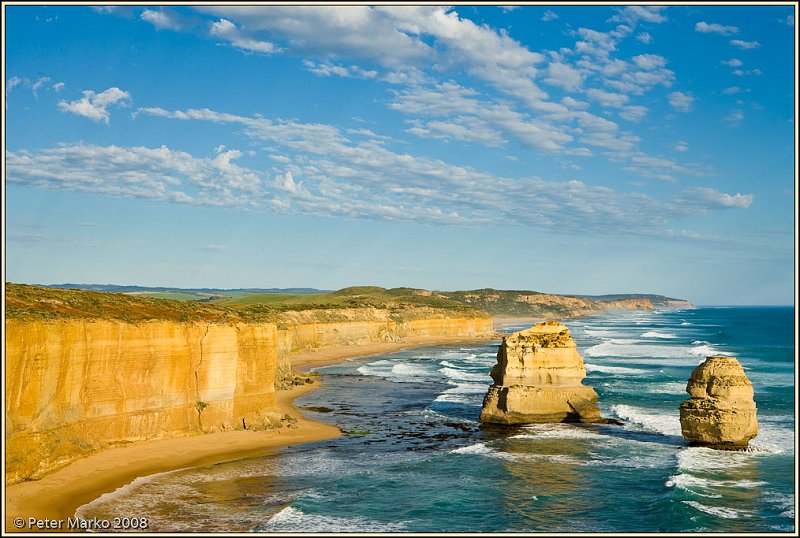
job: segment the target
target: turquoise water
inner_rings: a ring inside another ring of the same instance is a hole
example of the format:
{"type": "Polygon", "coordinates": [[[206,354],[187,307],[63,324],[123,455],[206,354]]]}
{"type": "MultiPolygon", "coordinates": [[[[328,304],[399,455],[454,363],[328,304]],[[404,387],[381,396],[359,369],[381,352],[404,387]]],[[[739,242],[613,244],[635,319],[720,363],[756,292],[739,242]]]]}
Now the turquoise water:
{"type": "MultiPolygon", "coordinates": [[[[154,531],[373,532],[793,532],[795,528],[795,433],[794,310],[790,308],[700,308],[649,312],[622,312],[567,321],[588,369],[587,383],[598,391],[602,415],[623,421],[623,425],[540,425],[512,428],[480,426],[477,419],[499,342],[418,349],[354,360],[321,369],[326,386],[297,400],[298,405],[316,408],[308,416],[338,425],[346,434],[338,439],[291,447],[279,454],[145,477],[78,510],[83,517],[146,516],[154,531]],[[724,452],[687,446],[680,434],[677,405],[686,398],[685,384],[693,368],[710,354],[736,355],[754,385],[760,429],[748,452],[724,452]]],[[[525,326],[508,326],[505,331],[519,330],[525,326]]]]}

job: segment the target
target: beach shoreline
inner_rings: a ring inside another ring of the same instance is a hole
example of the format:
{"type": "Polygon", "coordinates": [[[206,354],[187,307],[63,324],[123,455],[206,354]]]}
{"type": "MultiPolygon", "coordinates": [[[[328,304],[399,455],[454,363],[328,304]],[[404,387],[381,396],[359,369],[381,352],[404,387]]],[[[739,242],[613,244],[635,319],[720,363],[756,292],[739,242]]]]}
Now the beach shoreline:
{"type": "Polygon", "coordinates": [[[328,366],[342,362],[348,359],[391,353],[411,348],[452,344],[484,342],[501,337],[491,334],[482,336],[414,336],[404,338],[402,342],[382,342],[360,345],[342,346],[312,350],[301,352],[291,356],[292,369],[301,373],[306,373],[318,367],[328,366]]]}
{"type": "MultiPolygon", "coordinates": [[[[338,437],[342,432],[333,425],[308,419],[293,403],[295,399],[322,386],[321,381],[312,384],[296,386],[289,390],[277,391],[279,411],[293,416],[297,421],[292,427],[263,431],[231,431],[143,441],[101,451],[76,461],[37,480],[20,483],[5,488],[5,532],[76,532],[66,529],[66,520],[74,516],[78,508],[139,478],[186,468],[197,467],[245,458],[273,454],[283,447],[338,437]],[[61,528],[29,528],[29,518],[63,523],[61,528]],[[14,518],[22,518],[25,524],[20,528],[15,526],[14,518]]],[[[351,346],[343,346],[304,352],[292,356],[293,368],[299,372],[307,372],[314,368],[336,364],[352,358],[384,354],[410,348],[449,344],[483,342],[493,339],[495,334],[479,337],[449,336],[422,336],[406,338],[403,342],[388,342],[351,346]]]]}

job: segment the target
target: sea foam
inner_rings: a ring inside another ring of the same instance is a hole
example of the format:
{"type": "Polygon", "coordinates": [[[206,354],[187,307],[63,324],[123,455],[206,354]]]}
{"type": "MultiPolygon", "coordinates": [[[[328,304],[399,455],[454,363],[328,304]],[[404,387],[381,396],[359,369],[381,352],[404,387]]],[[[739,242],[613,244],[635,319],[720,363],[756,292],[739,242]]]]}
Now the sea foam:
{"type": "Polygon", "coordinates": [[[679,418],[676,414],[669,414],[652,410],[643,409],[632,406],[621,404],[611,406],[612,413],[619,419],[627,422],[647,431],[668,436],[682,436],[679,418]]]}
{"type": "Polygon", "coordinates": [[[694,508],[705,513],[726,519],[736,519],[740,517],[738,512],[734,509],[723,507],[715,507],[704,505],[695,501],[682,501],[683,503],[693,507],[694,508]]]}
{"type": "Polygon", "coordinates": [[[288,506],[271,517],[267,523],[257,526],[253,531],[260,532],[337,533],[360,532],[395,532],[402,531],[406,525],[406,522],[380,522],[360,517],[339,517],[308,514],[297,508],[288,506]]]}
{"type": "Polygon", "coordinates": [[[677,339],[679,336],[669,333],[663,333],[656,331],[649,331],[642,334],[641,335],[642,338],[647,338],[668,339],[677,339]]]}

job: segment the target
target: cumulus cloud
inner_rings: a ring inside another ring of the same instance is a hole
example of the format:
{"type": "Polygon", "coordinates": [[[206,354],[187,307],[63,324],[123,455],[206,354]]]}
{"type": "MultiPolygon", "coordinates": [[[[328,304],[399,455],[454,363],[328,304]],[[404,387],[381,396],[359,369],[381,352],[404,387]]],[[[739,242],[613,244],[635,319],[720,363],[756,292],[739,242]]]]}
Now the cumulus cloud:
{"type": "Polygon", "coordinates": [[[599,103],[603,106],[608,107],[613,107],[618,108],[623,106],[630,99],[627,95],[619,93],[608,92],[594,88],[587,91],[586,94],[588,98],[599,103]]]}
{"type": "Polygon", "coordinates": [[[609,19],[610,22],[623,22],[631,24],[636,24],[642,21],[652,23],[662,23],[667,21],[667,17],[661,13],[666,10],[666,6],[627,6],[623,8],[616,8],[617,14],[609,19]]]}
{"type": "Polygon", "coordinates": [[[702,21],[697,23],[695,27],[695,31],[703,33],[715,33],[723,35],[728,35],[735,34],[739,32],[738,28],[734,26],[721,25],[716,23],[712,23],[710,24],[702,21]]]}
{"type": "Polygon", "coordinates": [[[678,91],[668,94],[668,99],[670,106],[682,112],[686,112],[690,111],[694,98],[690,94],[678,91]]]}
{"type": "Polygon", "coordinates": [[[130,94],[116,87],[112,87],[98,94],[91,90],[84,90],[82,99],[72,101],[58,101],[58,107],[60,110],[89,118],[97,122],[102,122],[109,124],[110,118],[108,107],[114,105],[123,106],[130,101],[130,94]]]}
{"type": "Polygon", "coordinates": [[[583,75],[577,70],[564,63],[554,62],[549,64],[546,73],[545,83],[562,88],[568,91],[575,91],[579,89],[583,82],[583,75]]]}
{"type": "Polygon", "coordinates": [[[752,49],[761,45],[758,41],[752,41],[734,40],[730,40],[730,45],[737,47],[741,49],[752,49]]]}
{"type": "Polygon", "coordinates": [[[638,34],[637,33],[636,39],[640,42],[645,44],[649,44],[651,43],[653,39],[651,35],[647,32],[642,32],[638,34]]]}
{"type": "Polygon", "coordinates": [[[167,29],[176,31],[180,31],[184,29],[184,24],[181,18],[174,12],[165,8],[161,8],[157,9],[145,9],[140,15],[141,19],[151,24],[158,30],[167,29]]]}
{"type": "Polygon", "coordinates": [[[624,119],[637,123],[641,121],[647,115],[648,111],[647,107],[636,105],[630,105],[626,106],[623,106],[621,111],[619,112],[619,116],[624,119]]]}
{"type": "Polygon", "coordinates": [[[742,61],[736,58],[732,58],[730,59],[721,61],[722,64],[727,65],[733,67],[739,67],[743,65],[742,61]]]}
{"type": "Polygon", "coordinates": [[[230,21],[226,19],[222,18],[215,22],[211,23],[209,33],[214,36],[219,37],[227,41],[233,46],[246,51],[268,54],[275,52],[277,49],[272,43],[255,39],[249,37],[230,21]]]}
{"type": "Polygon", "coordinates": [[[634,63],[639,67],[646,70],[652,70],[666,66],[667,60],[662,56],[651,54],[644,54],[633,57],[634,63]]]}

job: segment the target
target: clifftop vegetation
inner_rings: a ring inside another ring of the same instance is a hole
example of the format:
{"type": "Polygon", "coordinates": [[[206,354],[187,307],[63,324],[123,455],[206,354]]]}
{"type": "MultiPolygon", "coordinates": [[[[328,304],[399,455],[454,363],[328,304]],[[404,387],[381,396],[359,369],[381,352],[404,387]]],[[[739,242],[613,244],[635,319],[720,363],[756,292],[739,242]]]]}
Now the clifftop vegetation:
{"type": "Polygon", "coordinates": [[[302,319],[306,322],[330,322],[387,317],[402,320],[451,316],[468,317],[494,316],[540,319],[562,319],[601,312],[613,308],[649,309],[661,306],[691,306],[688,302],[657,295],[632,294],[597,296],[563,296],[532,291],[483,289],[467,291],[443,292],[404,287],[388,289],[375,286],[350,287],[331,292],[308,293],[304,288],[301,293],[247,293],[241,289],[232,295],[198,299],[191,295],[177,299],[163,298],[160,291],[149,293],[146,287],[125,293],[98,292],[80,289],[63,289],[8,283],[6,287],[6,316],[10,319],[113,319],[131,322],[151,320],[235,322],[240,321],[281,323],[289,319],[302,319]]]}
{"type": "Polygon", "coordinates": [[[480,317],[488,314],[473,307],[443,297],[433,296],[430,292],[408,288],[385,289],[377,287],[351,287],[334,292],[309,295],[280,293],[254,294],[211,302],[166,299],[135,294],[100,292],[75,289],[63,289],[6,283],[6,318],[11,319],[110,319],[132,322],[152,320],[232,322],[244,321],[280,322],[294,313],[303,312],[308,322],[331,322],[354,318],[353,310],[389,310],[389,315],[399,320],[416,319],[423,317],[442,317],[455,314],[462,317],[480,317]]]}

